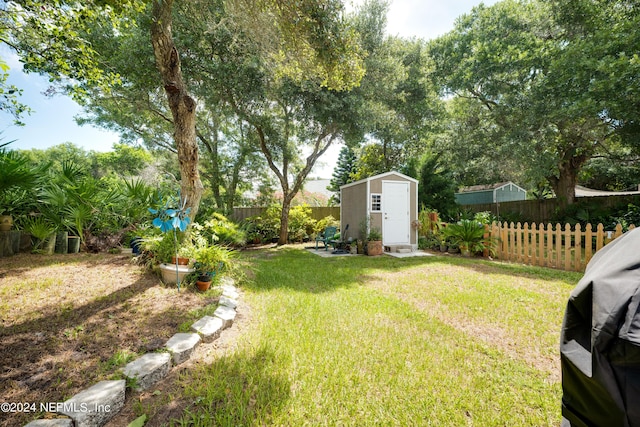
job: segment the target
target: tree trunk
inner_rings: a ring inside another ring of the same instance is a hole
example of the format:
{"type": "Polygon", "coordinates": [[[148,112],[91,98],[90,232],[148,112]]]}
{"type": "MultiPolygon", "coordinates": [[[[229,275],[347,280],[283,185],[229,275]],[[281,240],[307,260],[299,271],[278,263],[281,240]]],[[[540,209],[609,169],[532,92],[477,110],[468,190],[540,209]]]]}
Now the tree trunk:
{"type": "Polygon", "coordinates": [[[285,194],[287,195],[283,195],[283,203],[281,212],[280,225],[280,232],[279,236],[278,245],[284,245],[288,243],[288,228],[289,214],[293,197],[289,194],[285,194]]]}
{"type": "Polygon", "coordinates": [[[583,156],[576,156],[563,159],[558,166],[559,173],[557,177],[555,176],[548,178],[549,181],[555,193],[559,203],[559,206],[563,208],[574,203],[575,201],[575,189],[577,182],[577,175],[587,158],[583,156]]]}
{"type": "Polygon", "coordinates": [[[173,41],[171,29],[172,21],[172,6],[173,0],[157,0],[153,2],[152,11],[151,39],[158,70],[161,75],[169,106],[172,113],[174,125],[174,140],[176,145],[181,175],[181,187],[182,194],[187,200],[187,206],[191,207],[191,219],[196,217],[203,191],[203,187],[198,170],[198,148],[196,140],[196,102],[188,93],[182,75],[179,54],[173,41]]]}

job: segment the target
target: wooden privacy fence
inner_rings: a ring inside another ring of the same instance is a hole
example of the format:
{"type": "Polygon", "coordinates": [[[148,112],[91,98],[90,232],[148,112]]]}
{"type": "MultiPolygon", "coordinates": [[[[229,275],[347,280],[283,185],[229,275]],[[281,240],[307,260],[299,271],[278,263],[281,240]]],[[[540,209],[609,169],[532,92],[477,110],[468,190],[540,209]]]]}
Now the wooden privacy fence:
{"type": "MultiPolygon", "coordinates": [[[[559,224],[546,224],[522,224],[493,223],[489,228],[491,237],[498,239],[496,258],[530,265],[549,267],[572,271],[584,271],[586,265],[595,253],[611,241],[623,234],[621,224],[617,225],[614,231],[605,231],[603,224],[598,224],[594,231],[591,224],[587,224],[583,231],[580,224],[576,224],[574,228],[567,224],[563,227],[559,224]]],[[[630,229],[636,228],[631,224],[630,229]]]]}
{"type": "MultiPolygon", "coordinates": [[[[240,222],[250,217],[262,215],[267,208],[265,207],[241,207],[239,208],[234,208],[230,218],[237,222],[240,222]]],[[[340,207],[311,207],[311,217],[316,220],[319,220],[327,216],[332,215],[336,219],[340,220],[340,207]]]]}

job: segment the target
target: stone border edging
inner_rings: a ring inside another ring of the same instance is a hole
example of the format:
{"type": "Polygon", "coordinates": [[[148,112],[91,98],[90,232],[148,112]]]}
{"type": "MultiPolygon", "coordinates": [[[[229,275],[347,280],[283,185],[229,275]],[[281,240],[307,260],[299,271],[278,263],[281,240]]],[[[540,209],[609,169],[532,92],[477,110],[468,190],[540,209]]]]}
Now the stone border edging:
{"type": "MultiPolygon", "coordinates": [[[[191,327],[192,333],[177,333],[168,340],[164,347],[166,352],[147,353],[126,365],[122,370],[125,377],[134,382],[135,386],[131,390],[135,392],[147,389],[167,376],[172,368],[188,360],[196,346],[201,342],[210,343],[217,339],[223,330],[231,326],[235,318],[240,295],[232,278],[223,278],[223,283],[219,287],[223,292],[213,316],[205,316],[195,322],[191,327]]],[[[101,427],[118,414],[124,406],[126,390],[126,380],[113,380],[111,381],[102,381],[78,393],[60,405],[60,409],[57,413],[70,418],[40,419],[29,422],[23,427],[101,427]]]]}

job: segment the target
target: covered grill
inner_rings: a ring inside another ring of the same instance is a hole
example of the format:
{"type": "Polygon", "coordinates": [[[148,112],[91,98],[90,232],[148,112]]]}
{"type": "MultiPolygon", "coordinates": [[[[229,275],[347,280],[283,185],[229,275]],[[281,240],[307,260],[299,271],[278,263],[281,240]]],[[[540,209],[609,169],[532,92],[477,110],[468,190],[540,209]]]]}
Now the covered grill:
{"type": "Polygon", "coordinates": [[[610,243],[597,253],[588,265],[585,274],[571,294],[567,306],[561,333],[561,357],[563,394],[562,401],[562,426],[640,426],[640,228],[631,231],[610,243]]]}

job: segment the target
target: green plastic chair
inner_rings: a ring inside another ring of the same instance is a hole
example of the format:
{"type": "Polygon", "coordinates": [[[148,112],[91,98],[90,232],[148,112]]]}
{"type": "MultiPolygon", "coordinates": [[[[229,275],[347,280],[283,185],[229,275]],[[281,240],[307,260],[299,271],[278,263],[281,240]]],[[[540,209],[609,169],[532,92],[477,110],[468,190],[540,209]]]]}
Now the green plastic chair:
{"type": "Polygon", "coordinates": [[[337,227],[332,226],[328,226],[322,233],[319,233],[315,240],[315,249],[318,250],[318,242],[323,242],[325,251],[328,251],[328,247],[330,242],[335,235],[337,231],[337,227]]]}

